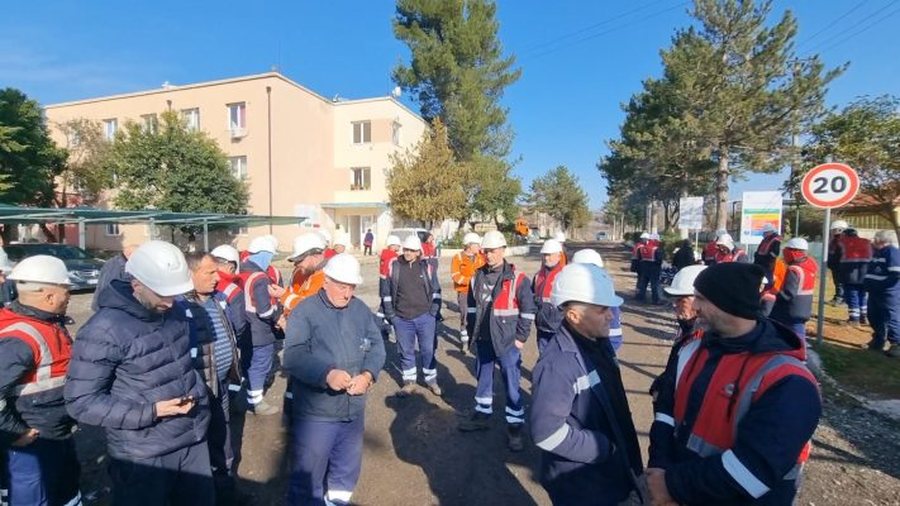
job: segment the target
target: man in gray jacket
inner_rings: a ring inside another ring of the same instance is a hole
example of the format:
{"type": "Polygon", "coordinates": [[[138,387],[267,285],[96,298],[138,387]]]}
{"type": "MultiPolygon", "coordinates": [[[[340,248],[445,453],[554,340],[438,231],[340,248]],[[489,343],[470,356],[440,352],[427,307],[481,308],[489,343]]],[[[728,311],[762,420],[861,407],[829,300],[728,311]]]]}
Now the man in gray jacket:
{"type": "Polygon", "coordinates": [[[385,362],[384,344],[373,314],[366,304],[352,295],[362,280],[358,261],[350,254],[342,253],[331,258],[323,270],[326,277],[323,289],[298,304],[288,317],[284,350],[284,366],[290,374],[293,399],[290,455],[292,459],[288,499],[289,505],[326,504],[348,504],[360,474],[363,446],[365,395],[374,383],[385,362]]]}

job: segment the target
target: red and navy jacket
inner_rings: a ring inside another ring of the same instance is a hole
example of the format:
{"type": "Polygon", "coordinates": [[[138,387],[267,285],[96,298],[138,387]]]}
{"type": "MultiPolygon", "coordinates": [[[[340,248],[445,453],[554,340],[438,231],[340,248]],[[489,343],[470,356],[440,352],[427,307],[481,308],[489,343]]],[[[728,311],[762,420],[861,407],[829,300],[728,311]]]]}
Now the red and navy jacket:
{"type": "Polygon", "coordinates": [[[637,249],[637,256],[643,269],[652,268],[660,269],[663,261],[664,251],[659,242],[654,240],[649,240],[637,249]]]}
{"type": "Polygon", "coordinates": [[[805,322],[810,319],[814,291],[818,274],[818,265],[812,257],[804,256],[789,264],[783,285],[776,295],[774,305],[770,315],[772,319],[787,325],[805,322]]]}
{"type": "Polygon", "coordinates": [[[238,275],[234,275],[221,271],[217,272],[219,280],[216,286],[216,292],[220,293],[224,296],[226,315],[233,328],[235,334],[239,340],[249,330],[247,318],[245,312],[246,305],[244,292],[242,286],[242,278],[238,275]]]}
{"type": "Polygon", "coordinates": [[[745,251],[739,247],[735,247],[731,252],[724,253],[720,250],[717,251],[714,263],[727,263],[732,262],[749,263],[749,258],[745,251]]]}
{"type": "Polygon", "coordinates": [[[846,231],[844,236],[839,243],[839,278],[841,283],[845,285],[863,285],[868,269],[870,263],[873,257],[873,252],[871,244],[869,240],[853,235],[846,235],[846,231]]]}
{"type": "Polygon", "coordinates": [[[821,416],[822,407],[816,380],[806,367],[803,343],[790,328],[770,320],[759,320],[751,333],[732,338],[723,338],[711,331],[698,333],[675,349],[663,376],[668,376],[657,393],[655,420],[651,429],[649,466],[666,468],[666,486],[675,503],[691,505],[790,505],[794,499],[799,472],[809,453],[809,442],[821,416]]]}
{"type": "Polygon", "coordinates": [[[269,288],[273,281],[266,272],[253,262],[248,260],[240,266],[240,276],[244,290],[245,306],[245,312],[249,325],[253,346],[263,346],[273,343],[276,338],[276,324],[282,313],[282,308],[278,300],[270,295],[269,288]]]}
{"type": "Polygon", "coordinates": [[[555,278],[565,265],[560,261],[552,269],[543,264],[533,278],[532,286],[534,291],[534,295],[535,303],[538,309],[536,316],[536,327],[539,332],[549,333],[553,333],[557,332],[562,321],[562,313],[551,302],[550,296],[555,278]]]}
{"type": "Polygon", "coordinates": [[[768,233],[760,242],[754,255],[754,263],[763,267],[770,279],[774,267],[774,263],[780,254],[782,237],[775,233],[768,233]]]}
{"type": "Polygon", "coordinates": [[[45,312],[13,302],[10,308],[0,309],[0,414],[0,436],[4,447],[32,428],[40,431],[40,437],[47,439],[62,439],[70,437],[75,421],[66,413],[63,390],[71,355],[72,339],[63,325],[63,317],[45,312]]]}
{"type": "Polygon", "coordinates": [[[875,251],[867,273],[865,277],[865,287],[872,297],[891,295],[895,296],[900,295],[900,250],[895,246],[887,245],[875,251]]]}
{"type": "Polygon", "coordinates": [[[716,258],[718,251],[717,245],[715,240],[711,240],[703,247],[702,258],[704,265],[711,265],[716,263],[716,258]]]}
{"type": "Polygon", "coordinates": [[[515,266],[505,261],[500,268],[498,281],[491,292],[487,292],[485,277],[492,268],[487,264],[477,270],[471,281],[471,285],[468,295],[467,324],[467,333],[475,339],[490,339],[497,356],[501,356],[517,340],[523,343],[527,341],[536,312],[534,297],[529,279],[525,274],[516,270],[515,266]],[[482,325],[486,318],[490,336],[481,334],[482,325]]]}

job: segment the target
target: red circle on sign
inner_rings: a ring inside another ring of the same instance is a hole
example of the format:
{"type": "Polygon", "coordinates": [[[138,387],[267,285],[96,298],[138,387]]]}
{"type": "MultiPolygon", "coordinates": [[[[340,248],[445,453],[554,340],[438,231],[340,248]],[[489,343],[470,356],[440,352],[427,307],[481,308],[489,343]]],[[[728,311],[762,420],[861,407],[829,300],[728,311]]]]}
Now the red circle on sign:
{"type": "Polygon", "coordinates": [[[850,202],[858,193],[860,185],[859,177],[855,170],[846,164],[836,163],[824,163],[813,168],[804,175],[801,185],[801,191],[804,198],[810,205],[821,208],[835,208],[843,206],[850,202]],[[846,185],[841,191],[834,191],[834,180],[821,176],[824,172],[840,172],[848,180],[846,185]],[[833,193],[837,195],[830,199],[820,198],[820,193],[833,193]],[[824,188],[826,192],[820,192],[824,188]]]}

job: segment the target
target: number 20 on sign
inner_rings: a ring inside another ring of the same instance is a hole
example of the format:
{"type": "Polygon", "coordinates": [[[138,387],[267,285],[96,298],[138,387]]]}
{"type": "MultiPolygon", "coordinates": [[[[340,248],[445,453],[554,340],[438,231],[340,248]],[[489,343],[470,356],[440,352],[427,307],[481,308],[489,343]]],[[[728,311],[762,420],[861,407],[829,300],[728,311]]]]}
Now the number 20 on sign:
{"type": "Polygon", "coordinates": [[[858,193],[860,185],[859,178],[855,170],[847,165],[838,163],[826,163],[815,167],[805,174],[801,186],[802,195],[810,205],[820,208],[829,209],[841,207],[850,202],[858,193]]]}

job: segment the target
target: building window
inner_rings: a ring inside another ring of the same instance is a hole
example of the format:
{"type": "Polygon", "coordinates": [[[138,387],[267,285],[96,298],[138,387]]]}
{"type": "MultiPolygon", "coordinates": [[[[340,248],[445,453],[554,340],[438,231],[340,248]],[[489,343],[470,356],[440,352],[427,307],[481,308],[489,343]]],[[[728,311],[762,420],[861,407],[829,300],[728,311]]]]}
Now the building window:
{"type": "Polygon", "coordinates": [[[116,118],[109,119],[103,120],[104,128],[104,134],[107,141],[113,141],[117,132],[118,128],[118,123],[116,118]]]}
{"type": "Polygon", "coordinates": [[[353,178],[351,186],[351,191],[362,190],[371,190],[371,171],[369,167],[351,168],[353,178]]]}
{"type": "Polygon", "coordinates": [[[247,167],[247,156],[237,156],[235,157],[230,157],[229,160],[231,167],[232,174],[235,178],[239,180],[243,180],[247,178],[248,174],[247,167]]]}
{"type": "Polygon", "coordinates": [[[371,142],[371,121],[361,121],[359,122],[353,122],[353,144],[365,144],[371,142]]]}
{"type": "Polygon", "coordinates": [[[141,115],[142,123],[142,127],[144,132],[153,134],[157,133],[158,127],[158,121],[157,114],[154,113],[152,114],[141,115]]]}
{"type": "Polygon", "coordinates": [[[199,130],[200,126],[200,114],[198,108],[193,108],[189,109],[185,109],[181,111],[182,118],[185,123],[186,127],[189,131],[195,131],[199,130]]]}
{"type": "Polygon", "coordinates": [[[400,133],[401,131],[401,124],[398,122],[392,122],[392,141],[394,145],[399,146],[401,141],[400,133]]]}
{"type": "Polygon", "coordinates": [[[234,103],[227,106],[229,110],[229,129],[233,135],[238,134],[243,134],[246,128],[246,104],[243,102],[239,103],[234,103]]]}
{"type": "Polygon", "coordinates": [[[118,223],[107,223],[105,229],[106,227],[105,234],[107,236],[117,236],[121,235],[118,223]]]}

